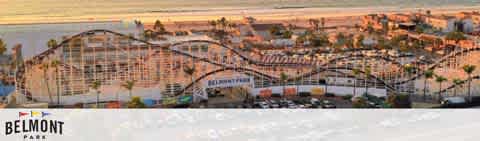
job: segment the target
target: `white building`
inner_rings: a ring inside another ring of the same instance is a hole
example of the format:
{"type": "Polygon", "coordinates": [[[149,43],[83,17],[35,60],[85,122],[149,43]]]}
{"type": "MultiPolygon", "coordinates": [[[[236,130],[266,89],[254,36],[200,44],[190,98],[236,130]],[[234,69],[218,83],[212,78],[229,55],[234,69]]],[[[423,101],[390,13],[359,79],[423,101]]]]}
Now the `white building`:
{"type": "Polygon", "coordinates": [[[447,16],[429,16],[431,17],[427,17],[425,22],[435,28],[443,32],[451,32],[455,30],[455,23],[456,19],[455,17],[447,16]]]}

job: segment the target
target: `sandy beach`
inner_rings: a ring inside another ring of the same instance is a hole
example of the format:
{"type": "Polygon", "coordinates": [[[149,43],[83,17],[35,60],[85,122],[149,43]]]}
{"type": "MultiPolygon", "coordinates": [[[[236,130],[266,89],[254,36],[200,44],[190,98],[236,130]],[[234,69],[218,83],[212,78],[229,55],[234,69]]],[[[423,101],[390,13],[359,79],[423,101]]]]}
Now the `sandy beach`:
{"type": "Polygon", "coordinates": [[[153,12],[129,14],[117,14],[115,13],[99,15],[94,14],[70,17],[58,16],[36,17],[25,15],[21,15],[9,18],[0,18],[0,24],[21,24],[44,23],[73,22],[104,21],[115,21],[120,20],[125,21],[140,20],[146,23],[152,23],[158,19],[165,23],[176,24],[175,22],[181,22],[204,21],[216,19],[220,17],[225,17],[230,20],[239,20],[246,16],[251,16],[256,18],[259,22],[276,20],[280,21],[284,20],[317,18],[326,17],[342,17],[357,16],[375,13],[393,13],[419,11],[431,10],[433,14],[447,14],[456,13],[462,11],[471,11],[480,9],[480,6],[473,6],[469,7],[461,6],[446,6],[447,7],[415,8],[382,7],[343,8],[295,8],[273,9],[260,9],[238,10],[224,10],[206,11],[184,12],[153,12]]]}
{"type": "MultiPolygon", "coordinates": [[[[165,25],[167,29],[172,30],[193,29],[191,28],[200,29],[209,29],[210,27],[207,21],[217,19],[221,17],[225,17],[231,21],[238,22],[245,16],[251,16],[256,18],[258,23],[277,23],[292,24],[297,26],[310,27],[308,20],[314,18],[314,19],[325,18],[326,20],[326,26],[352,26],[356,24],[360,24],[360,20],[361,16],[371,14],[392,14],[397,13],[420,12],[424,12],[428,9],[404,8],[406,9],[392,8],[371,8],[348,8],[350,9],[342,8],[322,8],[286,9],[260,10],[242,11],[244,14],[239,14],[234,12],[210,13],[206,12],[202,13],[193,13],[182,15],[178,15],[177,17],[165,19],[163,18],[159,18],[165,25]]],[[[439,7],[430,9],[432,14],[439,15],[444,14],[449,15],[464,11],[474,11],[480,8],[480,7],[439,7]]],[[[152,27],[155,20],[155,16],[145,16],[138,19],[143,21],[147,28],[152,27]]]]}

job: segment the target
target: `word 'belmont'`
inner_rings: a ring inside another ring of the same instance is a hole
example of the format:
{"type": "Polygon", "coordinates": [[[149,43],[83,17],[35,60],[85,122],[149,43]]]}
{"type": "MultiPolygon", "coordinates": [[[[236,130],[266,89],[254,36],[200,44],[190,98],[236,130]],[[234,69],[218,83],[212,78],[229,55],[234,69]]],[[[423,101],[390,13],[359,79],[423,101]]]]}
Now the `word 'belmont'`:
{"type": "Polygon", "coordinates": [[[22,133],[38,133],[40,132],[45,133],[58,134],[62,135],[63,133],[63,126],[64,122],[55,120],[44,120],[34,119],[31,119],[27,120],[20,120],[10,121],[5,123],[5,131],[6,135],[22,133]]]}

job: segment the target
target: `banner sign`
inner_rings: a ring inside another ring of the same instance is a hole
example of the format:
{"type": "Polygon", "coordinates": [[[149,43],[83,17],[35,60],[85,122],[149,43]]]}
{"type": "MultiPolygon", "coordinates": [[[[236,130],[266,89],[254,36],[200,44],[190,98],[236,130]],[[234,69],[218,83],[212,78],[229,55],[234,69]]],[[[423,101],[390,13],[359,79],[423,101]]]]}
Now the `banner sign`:
{"type": "Polygon", "coordinates": [[[162,104],[165,105],[169,105],[176,104],[177,103],[177,99],[175,98],[163,98],[162,100],[162,104]]]}
{"type": "Polygon", "coordinates": [[[252,85],[254,82],[253,77],[237,77],[233,78],[223,78],[219,79],[207,80],[206,87],[207,88],[224,87],[230,87],[244,85],[252,85]]]}
{"type": "Polygon", "coordinates": [[[193,96],[183,96],[179,97],[179,98],[177,102],[179,103],[177,104],[188,104],[192,102],[193,100],[193,96]]]}

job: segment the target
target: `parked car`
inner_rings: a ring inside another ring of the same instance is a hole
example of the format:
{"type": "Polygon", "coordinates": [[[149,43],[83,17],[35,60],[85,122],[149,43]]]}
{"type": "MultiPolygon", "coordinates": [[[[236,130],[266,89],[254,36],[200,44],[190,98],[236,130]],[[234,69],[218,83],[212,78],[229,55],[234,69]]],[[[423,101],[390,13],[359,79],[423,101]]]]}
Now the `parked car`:
{"type": "Polygon", "coordinates": [[[316,98],[311,98],[310,100],[310,104],[314,105],[318,105],[317,106],[321,104],[320,102],[321,101],[316,98]]]}
{"type": "Polygon", "coordinates": [[[323,100],[321,103],[321,107],[324,108],[336,108],[336,105],[331,102],[332,101],[327,100],[323,100]]]}
{"type": "Polygon", "coordinates": [[[465,98],[463,97],[446,97],[441,100],[441,107],[448,108],[462,108],[467,106],[467,102],[465,98]]]}
{"type": "Polygon", "coordinates": [[[270,108],[280,108],[280,107],[279,103],[274,100],[267,100],[268,104],[269,102],[270,108]]]}
{"type": "Polygon", "coordinates": [[[260,102],[255,102],[254,105],[255,108],[259,108],[266,109],[271,107],[266,103],[267,102],[262,101],[260,102]]]}
{"type": "Polygon", "coordinates": [[[367,102],[369,108],[382,108],[382,105],[378,103],[370,101],[367,102]]]}

